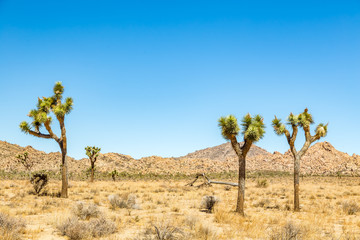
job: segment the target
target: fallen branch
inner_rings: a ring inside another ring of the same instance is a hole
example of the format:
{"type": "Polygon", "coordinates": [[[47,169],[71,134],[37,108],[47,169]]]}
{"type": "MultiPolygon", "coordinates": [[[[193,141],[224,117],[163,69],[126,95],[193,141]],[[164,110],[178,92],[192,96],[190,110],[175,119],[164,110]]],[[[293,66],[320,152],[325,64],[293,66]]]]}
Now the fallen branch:
{"type": "Polygon", "coordinates": [[[186,185],[187,186],[194,186],[194,183],[201,177],[202,177],[204,181],[205,182],[199,185],[194,187],[210,186],[212,184],[218,184],[234,186],[238,186],[238,184],[237,183],[233,183],[217,181],[210,180],[203,172],[202,174],[198,174],[196,175],[194,180],[186,185]]]}

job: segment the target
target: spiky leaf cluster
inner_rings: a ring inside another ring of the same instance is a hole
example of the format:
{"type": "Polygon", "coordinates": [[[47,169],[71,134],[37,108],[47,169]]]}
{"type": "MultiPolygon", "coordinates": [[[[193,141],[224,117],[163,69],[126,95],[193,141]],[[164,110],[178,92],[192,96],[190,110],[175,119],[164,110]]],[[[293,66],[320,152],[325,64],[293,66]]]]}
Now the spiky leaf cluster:
{"type": "Polygon", "coordinates": [[[252,117],[250,116],[252,115],[248,114],[243,117],[242,122],[242,134],[244,135],[244,139],[249,140],[253,142],[255,142],[259,140],[264,136],[265,132],[265,125],[263,122],[263,118],[259,115],[254,116],[256,117],[252,117]]]}
{"type": "Polygon", "coordinates": [[[327,134],[327,130],[328,132],[327,128],[328,124],[324,125],[326,124],[320,123],[316,128],[315,132],[317,136],[321,137],[325,137],[327,134]]]}
{"type": "Polygon", "coordinates": [[[222,135],[225,139],[229,140],[233,137],[237,136],[240,130],[239,126],[238,125],[236,117],[232,115],[229,115],[225,117],[221,117],[218,121],[218,125],[221,129],[222,133],[222,135]]]}
{"type": "Polygon", "coordinates": [[[281,124],[281,119],[278,119],[275,115],[275,117],[272,121],[272,125],[274,129],[276,134],[281,135],[285,133],[286,129],[285,125],[282,122],[281,124]]]}
{"type": "Polygon", "coordinates": [[[49,115],[52,111],[57,118],[63,119],[65,115],[70,113],[72,109],[73,103],[72,98],[66,98],[64,103],[61,102],[62,96],[64,89],[61,82],[57,82],[54,87],[53,92],[54,90],[54,96],[48,97],[38,98],[38,102],[36,108],[30,111],[28,115],[33,120],[30,124],[25,121],[21,122],[20,128],[23,132],[28,133],[33,127],[35,130],[35,132],[39,132],[41,127],[45,124],[51,125],[52,119],[49,115]]]}
{"type": "MultiPolygon", "coordinates": [[[[252,115],[248,114],[243,117],[243,118],[241,122],[242,130],[242,134],[244,135],[244,139],[246,139],[254,142],[260,140],[263,136],[265,132],[265,126],[263,122],[263,118],[259,115],[254,116],[256,117],[252,117],[250,116],[252,115]]],[[[237,136],[240,131],[240,129],[238,125],[236,117],[232,115],[230,115],[225,117],[221,117],[218,122],[219,122],[219,127],[220,127],[222,131],[222,135],[225,139],[230,140],[234,137],[237,136]]]]}
{"type": "Polygon", "coordinates": [[[308,126],[311,126],[309,125],[314,123],[312,116],[309,112],[308,114],[308,109],[306,108],[303,113],[299,114],[298,117],[298,121],[300,126],[303,127],[310,127],[308,126]]]}
{"type": "Polygon", "coordinates": [[[102,149],[94,146],[93,147],[87,146],[86,148],[85,146],[86,154],[87,156],[92,159],[96,159],[98,157],[101,150],[102,149]]]}
{"type": "Polygon", "coordinates": [[[287,124],[293,126],[297,126],[299,123],[300,119],[300,115],[295,115],[292,113],[291,112],[287,119],[287,124]]]}

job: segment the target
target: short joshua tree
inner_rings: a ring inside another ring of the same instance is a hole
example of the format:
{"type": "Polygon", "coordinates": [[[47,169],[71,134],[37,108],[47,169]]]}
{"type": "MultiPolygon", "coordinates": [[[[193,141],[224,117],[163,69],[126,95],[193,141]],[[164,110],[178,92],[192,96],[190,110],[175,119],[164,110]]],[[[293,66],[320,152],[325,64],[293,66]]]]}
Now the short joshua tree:
{"type": "Polygon", "coordinates": [[[20,129],[27,134],[32,135],[36,137],[48,139],[54,139],[58,144],[61,150],[62,157],[61,162],[61,170],[62,180],[61,197],[66,198],[68,197],[68,174],[67,157],[66,159],[67,151],[67,141],[65,123],[65,116],[71,112],[73,104],[72,98],[66,98],[64,102],[62,102],[63,95],[64,89],[61,82],[57,82],[53,88],[54,96],[48,97],[38,98],[37,107],[29,112],[28,116],[32,118],[31,125],[25,121],[21,122],[20,129]],[[59,138],[53,131],[51,127],[52,120],[51,113],[53,113],[58,121],[60,126],[61,134],[59,138]],[[44,133],[40,132],[40,129],[44,126],[48,133],[44,133]]]}
{"type": "Polygon", "coordinates": [[[327,128],[328,124],[321,123],[316,127],[315,131],[315,135],[312,136],[310,133],[310,125],[314,123],[313,120],[312,115],[309,113],[307,107],[302,114],[295,115],[291,113],[290,114],[287,119],[287,123],[292,129],[291,135],[288,129],[287,131],[285,124],[282,123],[280,118],[279,120],[276,115],[272,122],[272,125],[276,134],[281,135],[285,135],[287,139],[292,154],[294,159],[294,211],[300,211],[299,194],[299,186],[300,164],[301,158],[306,152],[309,148],[312,143],[318,140],[322,137],[325,137],[327,133],[327,128]],[[295,147],[295,142],[297,135],[299,127],[304,129],[305,137],[305,142],[303,146],[300,151],[297,151],[295,147]]]}
{"type": "Polygon", "coordinates": [[[222,132],[222,136],[227,140],[230,140],[232,146],[238,158],[239,164],[238,192],[237,204],[236,211],[237,212],[244,216],[244,208],[245,186],[245,173],[246,156],[251,147],[253,143],[261,139],[265,133],[265,126],[263,122],[263,119],[259,114],[252,118],[250,114],[248,114],[243,117],[242,122],[242,133],[244,137],[244,142],[242,145],[238,142],[236,137],[239,133],[240,129],[238,125],[236,117],[232,115],[225,117],[221,117],[218,121],[222,132]]]}
{"type": "Polygon", "coordinates": [[[98,148],[94,146],[92,147],[88,146],[84,149],[86,150],[86,154],[89,158],[91,166],[91,170],[90,168],[91,173],[90,182],[92,182],[94,181],[95,163],[99,154],[101,150],[101,148],[98,148]]]}
{"type": "Polygon", "coordinates": [[[114,182],[115,180],[116,182],[116,178],[119,174],[116,169],[114,170],[110,173],[110,174],[114,182]]]}
{"type": "Polygon", "coordinates": [[[16,157],[17,163],[22,164],[28,173],[29,177],[29,180],[31,180],[31,171],[34,164],[34,162],[29,159],[29,155],[28,152],[23,152],[25,153],[16,155],[16,157]]]}

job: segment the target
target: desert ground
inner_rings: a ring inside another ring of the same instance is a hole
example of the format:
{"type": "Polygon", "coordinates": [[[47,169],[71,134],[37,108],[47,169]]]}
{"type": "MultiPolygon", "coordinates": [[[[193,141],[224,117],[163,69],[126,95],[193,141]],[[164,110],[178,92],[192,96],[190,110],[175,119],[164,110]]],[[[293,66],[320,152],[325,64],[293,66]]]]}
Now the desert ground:
{"type": "MultiPolygon", "coordinates": [[[[2,180],[0,186],[0,222],[3,226],[1,235],[1,239],[153,239],[360,239],[360,179],[353,177],[306,177],[301,180],[301,212],[292,212],[292,202],[293,194],[291,177],[271,177],[262,179],[247,179],[245,207],[246,216],[242,217],[234,213],[237,194],[237,187],[217,185],[198,187],[185,186],[190,180],[122,181],[97,181],[93,183],[82,181],[70,181],[69,199],[58,198],[55,193],[59,191],[60,181],[50,180],[46,190],[48,194],[41,196],[34,195],[32,184],[25,180],[2,180]],[[205,211],[202,205],[203,196],[214,196],[219,200],[211,213],[205,211]]],[[[235,178],[228,180],[234,182],[235,178]]]]}

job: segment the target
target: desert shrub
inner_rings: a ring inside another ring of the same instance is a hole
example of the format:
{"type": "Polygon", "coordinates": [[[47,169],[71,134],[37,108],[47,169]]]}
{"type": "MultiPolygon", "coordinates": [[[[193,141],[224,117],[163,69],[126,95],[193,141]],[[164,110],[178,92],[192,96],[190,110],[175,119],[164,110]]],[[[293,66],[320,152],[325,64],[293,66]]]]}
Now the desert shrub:
{"type": "Polygon", "coordinates": [[[360,206],[354,201],[346,201],[342,203],[342,207],[344,212],[349,215],[354,215],[358,212],[360,211],[360,206]]]}
{"type": "Polygon", "coordinates": [[[270,240],[294,240],[303,239],[304,237],[305,231],[301,226],[295,225],[295,224],[291,222],[287,222],[283,227],[274,231],[272,231],[269,237],[270,240]]]}
{"type": "Polygon", "coordinates": [[[137,203],[136,195],[132,194],[120,196],[117,194],[113,194],[115,195],[109,195],[108,199],[110,203],[111,207],[111,209],[115,210],[117,208],[137,209],[140,209],[140,207],[137,203]]]}
{"type": "Polygon", "coordinates": [[[215,196],[204,196],[202,199],[201,204],[201,208],[206,210],[206,212],[211,213],[213,211],[215,204],[219,202],[219,199],[215,196]]]}
{"type": "Polygon", "coordinates": [[[57,228],[63,236],[67,236],[70,240],[79,240],[84,239],[90,237],[89,234],[86,223],[84,222],[80,222],[77,217],[74,216],[67,219],[63,222],[57,226],[57,228]]]}
{"type": "Polygon", "coordinates": [[[57,228],[63,236],[67,236],[71,240],[75,240],[88,239],[94,237],[102,237],[113,233],[116,231],[116,227],[115,223],[103,217],[97,219],[93,219],[89,221],[79,221],[77,217],[74,216],[67,219],[62,223],[57,226],[57,228]]]}
{"type": "Polygon", "coordinates": [[[193,215],[188,215],[185,219],[185,221],[184,221],[187,226],[192,230],[195,228],[196,224],[199,220],[198,217],[197,217],[193,215]]]}
{"type": "Polygon", "coordinates": [[[6,240],[14,240],[21,239],[21,232],[24,231],[25,227],[26,227],[25,222],[21,219],[11,217],[3,213],[0,213],[0,238],[6,240]]]}
{"type": "Polygon", "coordinates": [[[267,179],[257,179],[256,183],[256,187],[260,188],[264,188],[268,187],[268,183],[267,179]]]}
{"type": "Polygon", "coordinates": [[[114,222],[107,219],[103,217],[101,217],[97,219],[93,219],[89,222],[89,226],[92,237],[101,237],[114,233],[116,230],[116,226],[114,222]]]}
{"type": "Polygon", "coordinates": [[[167,223],[161,223],[159,224],[153,225],[152,227],[146,228],[144,232],[136,237],[135,239],[138,240],[180,240],[187,239],[184,233],[180,228],[176,227],[173,226],[167,223]]]}
{"type": "Polygon", "coordinates": [[[196,228],[195,239],[199,239],[214,240],[218,239],[218,235],[215,228],[211,225],[205,224],[198,224],[196,228]]]}
{"type": "Polygon", "coordinates": [[[78,217],[83,220],[88,220],[93,217],[98,217],[101,213],[97,205],[94,204],[86,205],[82,202],[81,201],[77,202],[73,209],[74,214],[78,217]]]}
{"type": "Polygon", "coordinates": [[[33,186],[34,190],[37,195],[40,195],[41,192],[45,187],[48,183],[48,175],[45,173],[34,173],[32,176],[30,181],[33,186]]]}

